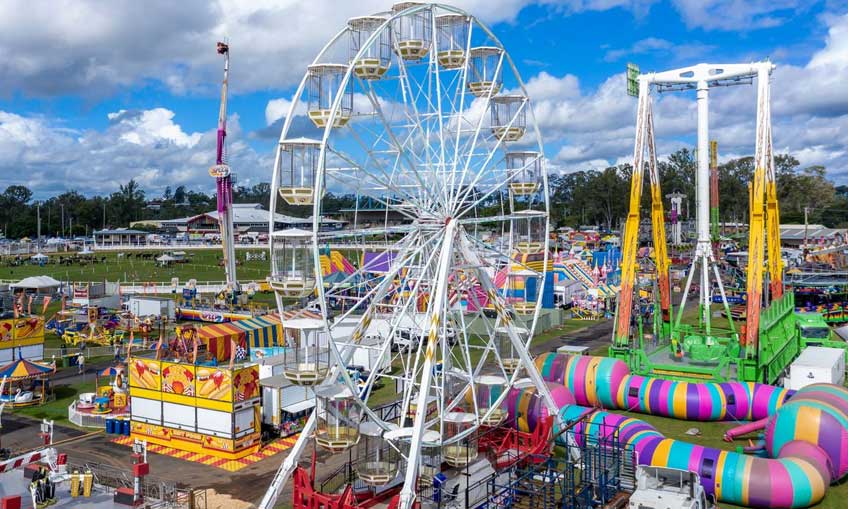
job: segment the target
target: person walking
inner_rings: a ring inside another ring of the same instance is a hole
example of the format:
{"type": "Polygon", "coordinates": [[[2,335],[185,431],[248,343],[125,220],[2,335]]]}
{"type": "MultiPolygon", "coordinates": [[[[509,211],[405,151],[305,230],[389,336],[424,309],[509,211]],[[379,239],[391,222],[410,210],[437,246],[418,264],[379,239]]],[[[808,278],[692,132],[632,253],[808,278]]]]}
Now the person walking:
{"type": "Polygon", "coordinates": [[[84,374],[85,368],[85,358],[82,352],[80,352],[77,359],[78,359],[78,374],[84,374]]]}

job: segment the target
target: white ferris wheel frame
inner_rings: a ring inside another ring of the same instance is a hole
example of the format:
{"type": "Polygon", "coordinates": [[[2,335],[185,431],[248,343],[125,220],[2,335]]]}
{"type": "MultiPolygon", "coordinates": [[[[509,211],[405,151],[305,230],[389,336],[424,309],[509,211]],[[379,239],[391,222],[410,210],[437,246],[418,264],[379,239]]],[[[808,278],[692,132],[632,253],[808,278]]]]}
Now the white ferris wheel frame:
{"type": "MultiPolygon", "coordinates": [[[[327,303],[320,260],[321,196],[325,185],[328,142],[335,128],[335,122],[345,94],[336,92],[320,143],[320,151],[315,175],[311,238],[317,298],[325,331],[329,334],[331,371],[320,385],[332,384],[340,378],[356,395],[357,388],[346,369],[338,368],[347,365],[360,338],[374,314],[374,303],[363,313],[352,335],[354,340],[340,351],[332,335],[333,328],[327,313],[327,303]]],[[[373,31],[350,62],[359,60],[385,30],[391,31],[396,19],[426,10],[431,11],[428,20],[432,23],[430,65],[438,80],[439,64],[432,62],[438,42],[435,9],[464,16],[469,19],[466,50],[471,48],[472,30],[476,25],[485,35],[501,51],[496,72],[502,74],[505,61],[525,99],[522,105],[535,138],[541,165],[541,198],[539,202],[544,204],[544,251],[543,267],[547,269],[549,260],[548,237],[550,215],[547,172],[545,166],[543,141],[524,82],[505,47],[489,28],[474,16],[454,7],[438,4],[423,4],[395,13],[382,13],[387,18],[380,27],[373,31]]],[[[521,363],[542,397],[549,413],[558,416],[558,409],[527,351],[537,324],[546,283],[543,269],[536,298],[536,302],[525,341],[520,338],[507,314],[507,310],[492,281],[482,276],[479,282],[488,294],[496,296],[494,305],[497,311],[494,328],[504,325],[514,349],[521,358],[521,363]]],[[[445,226],[447,242],[431,254],[439,254],[438,270],[439,278],[428,289],[435,297],[430,302],[437,303],[445,301],[452,253],[459,252],[468,260],[482,261],[476,251],[482,247],[472,245],[467,238],[453,238],[460,225],[497,221],[512,221],[516,216],[512,209],[509,214],[495,217],[463,219],[461,214],[445,226]]],[[[410,507],[415,497],[415,480],[422,446],[444,445],[450,442],[424,443],[424,417],[428,391],[419,390],[417,410],[412,432],[404,486],[401,493],[401,509],[410,507]]],[[[316,411],[312,412],[299,438],[278,471],[259,507],[272,508],[281,488],[293,471],[316,426],[316,411]]],[[[280,144],[286,141],[298,106],[301,102],[309,76],[306,72],[297,88],[284,122],[276,152],[273,175],[269,219],[269,233],[273,233],[278,195],[276,191],[280,175],[280,144]]],[[[462,192],[455,186],[457,174],[455,167],[451,173],[450,186],[445,186],[442,195],[446,204],[462,204],[481,177],[499,148],[505,152],[504,141],[499,139],[475,180],[462,192]]],[[[376,287],[368,291],[374,302],[379,302],[390,289],[392,280],[403,268],[403,250],[391,264],[390,270],[376,287]]],[[[432,323],[428,341],[428,352],[434,346],[433,337],[438,334],[438,325],[431,319],[448,308],[435,304],[427,308],[428,323],[432,323]]],[[[346,26],[333,36],[317,55],[311,65],[320,63],[325,54],[350,31],[346,26]]],[[[495,91],[490,89],[485,99],[486,108],[476,125],[471,146],[475,147],[495,91]]],[[[431,356],[425,355],[424,366],[418,370],[421,376],[419,387],[429,387],[432,373],[431,356]]],[[[520,370],[515,370],[508,379],[507,385],[486,415],[501,404],[518,379],[520,370]]],[[[346,90],[353,78],[353,65],[349,63],[337,90],[346,90]]],[[[368,418],[387,430],[386,426],[361,399],[360,406],[368,418]]],[[[481,419],[479,417],[474,426],[453,437],[451,441],[456,441],[476,431],[481,419]]],[[[469,153],[460,182],[464,183],[472,158],[469,153]]],[[[460,136],[456,136],[454,163],[459,160],[460,136]]],[[[509,176],[485,197],[508,186],[509,176]]],[[[441,101],[442,89],[437,85],[438,112],[442,117],[441,101]]],[[[373,370],[364,386],[370,387],[378,370],[373,370]]],[[[424,248],[425,244],[410,247],[413,256],[424,248]]],[[[463,72],[463,89],[468,72],[467,56],[463,72]]],[[[272,263],[275,263],[273,239],[269,246],[272,263]]],[[[460,113],[465,112],[464,92],[460,100],[460,113]]],[[[405,391],[404,410],[409,403],[410,391],[405,391]]],[[[393,232],[411,231],[410,227],[397,227],[393,232]]],[[[444,153],[444,139],[440,130],[439,142],[444,153]]],[[[281,297],[277,294],[278,308],[282,311],[283,305],[281,297]]],[[[391,341],[382,345],[381,359],[391,341]]],[[[395,208],[389,200],[384,200],[385,208],[395,208]]],[[[511,233],[507,255],[513,252],[511,233]]],[[[512,115],[508,127],[516,120],[517,113],[512,115]]],[[[404,147],[396,143],[400,156],[404,147]]],[[[349,316],[358,306],[354,307],[343,316],[349,316]]],[[[474,384],[472,379],[469,383],[473,395],[474,384]]],[[[402,59],[397,56],[398,65],[403,66],[402,59]]],[[[372,102],[379,114],[379,104],[372,102]]],[[[498,356],[497,348],[492,348],[494,355],[498,356]]],[[[512,207],[512,193],[508,194],[512,207]]],[[[395,323],[392,333],[398,329],[395,323]]],[[[357,235],[356,231],[347,235],[357,235]]]]}

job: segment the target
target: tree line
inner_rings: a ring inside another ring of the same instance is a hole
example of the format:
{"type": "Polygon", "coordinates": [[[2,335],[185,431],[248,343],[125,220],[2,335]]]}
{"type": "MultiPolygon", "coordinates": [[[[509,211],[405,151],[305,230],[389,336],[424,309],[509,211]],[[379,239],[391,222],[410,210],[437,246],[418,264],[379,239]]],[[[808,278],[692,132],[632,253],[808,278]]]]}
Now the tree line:
{"type": "MultiPolygon", "coordinates": [[[[73,189],[44,200],[34,200],[32,190],[20,185],[8,186],[0,196],[0,227],[7,238],[32,237],[37,234],[37,219],[40,213],[43,236],[78,236],[104,228],[126,227],[133,221],[179,218],[203,213],[216,209],[216,196],[180,187],[165,189],[161,196],[149,196],[133,179],[108,196],[86,196],[73,189]]],[[[594,225],[610,230],[617,229],[627,214],[632,165],[625,164],[598,170],[588,170],[549,176],[552,223],[558,226],[594,225]]],[[[776,175],[782,223],[803,223],[806,207],[809,221],[831,227],[848,227],[848,186],[837,186],[827,178],[826,168],[819,166],[802,167],[797,159],[787,153],[775,156],[776,175]]],[[[719,166],[720,221],[746,223],[748,219],[748,187],[755,166],[751,156],[727,161],[719,166]]],[[[693,151],[681,149],[658,163],[662,191],[665,195],[676,191],[685,195],[683,217],[695,218],[695,176],[697,163],[693,151]]],[[[233,200],[237,203],[259,203],[267,207],[272,187],[266,182],[249,187],[236,186],[233,200]]],[[[323,209],[330,212],[355,206],[355,196],[327,193],[323,199],[323,209]]],[[[642,197],[643,217],[648,217],[649,185],[646,174],[642,197]]],[[[302,209],[279,203],[279,212],[297,216],[303,216],[302,209]]],[[[667,212],[670,208],[667,197],[664,202],[667,212]]]]}
{"type": "MultiPolygon", "coordinates": [[[[612,230],[618,228],[628,212],[630,183],[633,168],[629,163],[598,170],[580,171],[568,174],[549,176],[549,187],[551,198],[552,221],[559,226],[571,226],[590,225],[612,230]]],[[[826,169],[822,166],[801,167],[800,162],[790,154],[775,155],[775,168],[781,223],[803,223],[806,207],[809,223],[835,227],[848,227],[848,186],[837,186],[827,178],[826,169]]],[[[718,166],[720,221],[746,223],[749,215],[749,187],[754,171],[754,157],[744,157],[730,160],[718,166]]],[[[665,196],[675,191],[684,195],[683,218],[694,219],[696,206],[695,195],[695,180],[697,164],[694,152],[687,149],[681,149],[658,163],[661,189],[665,196]]],[[[650,201],[648,176],[645,171],[641,206],[643,218],[648,218],[650,201]]],[[[670,200],[664,196],[664,205],[667,213],[670,209],[670,200]]]]}
{"type": "MultiPolygon", "coordinates": [[[[90,234],[99,229],[126,227],[136,221],[179,218],[188,217],[216,210],[216,194],[207,194],[179,186],[174,189],[167,187],[161,196],[150,196],[132,179],[107,196],[85,196],[76,190],[69,190],[45,200],[34,200],[32,191],[25,186],[17,185],[8,186],[0,196],[0,231],[8,238],[15,239],[37,236],[39,215],[41,217],[41,236],[57,236],[70,237],[90,234]]],[[[267,183],[261,183],[250,187],[236,186],[233,191],[234,203],[259,203],[265,207],[269,205],[271,186],[267,183]]],[[[323,199],[323,209],[329,212],[352,206],[355,202],[355,196],[338,196],[328,192],[323,199]]],[[[291,207],[283,202],[278,205],[278,212],[298,216],[303,216],[302,208],[291,207]]],[[[143,226],[136,228],[147,229],[143,226]]]]}

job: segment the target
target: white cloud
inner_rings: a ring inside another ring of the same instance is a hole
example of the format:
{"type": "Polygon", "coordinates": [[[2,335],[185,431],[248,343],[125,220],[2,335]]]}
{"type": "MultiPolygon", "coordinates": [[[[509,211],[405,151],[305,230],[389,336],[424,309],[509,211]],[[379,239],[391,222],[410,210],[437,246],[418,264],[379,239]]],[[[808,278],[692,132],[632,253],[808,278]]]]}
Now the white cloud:
{"type": "MultiPolygon", "coordinates": [[[[38,196],[47,196],[69,189],[76,189],[85,193],[108,193],[117,189],[118,185],[134,178],[153,196],[167,187],[183,186],[212,193],[215,185],[206,172],[215,161],[216,130],[188,134],[175,120],[173,112],[163,108],[140,111],[120,111],[109,114],[110,125],[102,130],[72,131],[40,117],[28,117],[0,111],[0,188],[13,184],[27,184],[38,196]]],[[[272,161],[269,154],[259,154],[244,142],[237,115],[228,118],[228,161],[238,175],[240,185],[249,185],[269,180],[272,161]]]]}
{"type": "Polygon", "coordinates": [[[288,113],[292,103],[290,100],[283,98],[271,99],[266,105],[265,114],[266,125],[270,125],[279,120],[283,119],[288,113]]]}
{"type": "MultiPolygon", "coordinates": [[[[233,73],[239,77],[230,84],[234,93],[287,88],[296,84],[321,47],[354,16],[389,10],[393,2],[389,0],[333,1],[258,0],[247,2],[236,0],[203,0],[128,2],[110,2],[107,8],[98,0],[79,0],[57,4],[19,0],[0,1],[0,54],[4,55],[4,78],[0,83],[0,94],[9,95],[17,91],[36,97],[76,94],[97,98],[109,96],[117,90],[144,82],[159,82],[173,93],[209,93],[216,89],[222,72],[222,58],[214,52],[216,40],[227,39],[230,43],[233,73]]],[[[637,12],[645,10],[652,0],[460,0],[452,2],[488,23],[511,22],[524,7],[531,4],[543,4],[554,10],[570,12],[624,8],[637,12]]]]}
{"type": "Polygon", "coordinates": [[[772,27],[787,23],[795,16],[805,11],[813,3],[802,0],[672,0],[687,26],[691,28],[697,27],[707,30],[747,30],[772,27]]]}
{"type": "Polygon", "coordinates": [[[118,130],[122,131],[120,140],[139,145],[150,145],[163,142],[170,142],[180,147],[190,148],[196,145],[201,139],[201,133],[186,134],[181,127],[173,122],[174,113],[164,108],[156,108],[139,112],[128,112],[124,110],[106,115],[118,130]]]}

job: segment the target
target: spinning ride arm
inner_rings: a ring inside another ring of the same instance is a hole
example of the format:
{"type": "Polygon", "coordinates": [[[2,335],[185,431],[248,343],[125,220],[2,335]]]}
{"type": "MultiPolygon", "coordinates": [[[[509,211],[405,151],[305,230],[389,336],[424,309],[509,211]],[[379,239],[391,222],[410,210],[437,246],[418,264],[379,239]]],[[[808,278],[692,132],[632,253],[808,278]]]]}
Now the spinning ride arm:
{"type": "Polygon", "coordinates": [[[779,241],[779,217],[771,137],[769,76],[771,69],[771,65],[758,68],[758,96],[757,139],[754,174],[750,188],[749,255],[747,270],[747,293],[746,326],[745,333],[742,337],[742,345],[750,358],[757,350],[759,335],[759,321],[762,302],[765,234],[767,227],[769,256],[768,267],[772,281],[772,290],[775,297],[782,295],[782,266],[779,241]]]}
{"type": "Polygon", "coordinates": [[[630,322],[632,314],[633,294],[635,287],[640,218],[640,209],[646,147],[648,152],[649,176],[651,183],[651,217],[659,287],[661,296],[661,308],[662,318],[665,323],[670,322],[670,299],[669,266],[665,234],[664,211],[656,160],[649,88],[649,81],[640,78],[639,89],[639,103],[637,112],[636,141],[634,149],[634,159],[631,183],[629,211],[625,225],[621,269],[621,288],[617,312],[617,318],[613,340],[614,346],[621,347],[626,346],[629,340],[630,322]]]}
{"type": "MultiPolygon", "coordinates": [[[[781,244],[780,235],[780,219],[776,183],[776,179],[771,140],[770,114],[767,126],[767,156],[768,168],[766,174],[766,227],[768,242],[768,258],[767,263],[769,275],[771,299],[777,299],[783,296],[783,262],[780,248],[781,244]]],[[[766,102],[766,107],[770,106],[766,102]]]]}
{"type": "Polygon", "coordinates": [[[668,257],[665,227],[665,218],[656,157],[652,113],[649,105],[647,123],[647,139],[649,159],[649,172],[651,183],[651,216],[655,261],[657,269],[657,280],[659,289],[661,316],[663,324],[671,323],[671,300],[669,270],[670,262],[668,257]]]}

